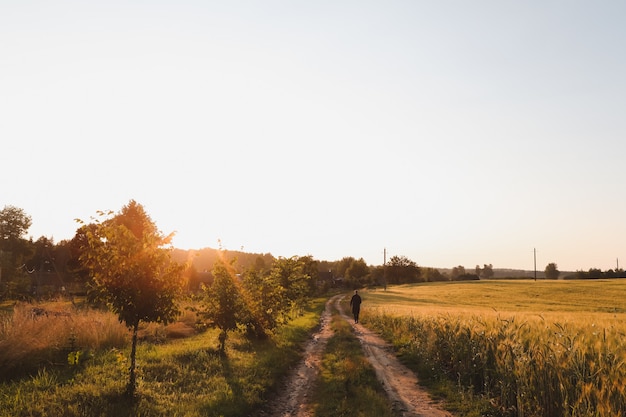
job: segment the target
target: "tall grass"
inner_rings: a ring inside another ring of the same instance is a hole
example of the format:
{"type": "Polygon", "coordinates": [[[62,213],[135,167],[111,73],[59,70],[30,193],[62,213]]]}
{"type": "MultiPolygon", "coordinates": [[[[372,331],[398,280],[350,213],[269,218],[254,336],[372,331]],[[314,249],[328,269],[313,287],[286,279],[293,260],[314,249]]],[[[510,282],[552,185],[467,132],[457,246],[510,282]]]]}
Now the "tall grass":
{"type": "Polygon", "coordinates": [[[15,304],[12,314],[3,314],[0,319],[0,374],[5,378],[15,377],[21,374],[35,372],[43,366],[67,365],[67,353],[74,351],[86,352],[95,349],[104,349],[125,346],[128,340],[128,331],[112,313],[86,309],[76,309],[70,304],[33,305],[25,303],[15,304]]]}
{"type": "MultiPolygon", "coordinates": [[[[626,326],[616,314],[570,311],[546,316],[529,312],[505,313],[479,308],[455,310],[449,307],[438,311],[436,302],[427,308],[412,309],[410,314],[392,314],[381,309],[365,310],[364,321],[369,326],[379,329],[399,350],[404,359],[416,369],[422,378],[443,378],[456,383],[459,390],[470,395],[478,395],[488,398],[499,415],[521,417],[549,416],[554,417],[607,417],[626,416],[626,349],[622,341],[626,332],[626,326]]],[[[591,307],[593,296],[590,292],[586,301],[591,307]]],[[[600,311],[607,306],[599,306],[595,311],[600,311]]],[[[564,305],[567,300],[559,299],[564,305]]]]}
{"type": "MultiPolygon", "coordinates": [[[[251,340],[238,333],[230,336],[225,355],[217,351],[218,331],[210,330],[197,334],[189,334],[188,329],[193,325],[194,317],[186,314],[181,317],[181,322],[165,329],[148,326],[144,329],[144,340],[138,347],[138,397],[132,401],[124,396],[128,367],[128,345],[93,349],[88,359],[77,366],[52,366],[39,364],[30,375],[20,375],[0,383],[0,417],[19,416],[76,417],[82,416],[99,417],[165,417],[197,417],[216,416],[231,417],[248,415],[263,403],[279,385],[280,378],[298,361],[303,342],[318,323],[325,300],[317,300],[302,315],[275,333],[272,338],[264,340],[251,340]]],[[[72,313],[78,315],[85,314],[84,318],[73,317],[74,322],[85,319],[84,326],[92,322],[85,317],[98,317],[101,321],[97,327],[103,330],[104,323],[94,312],[82,310],[72,313]]],[[[13,315],[12,324],[32,326],[27,307],[24,322],[19,321],[22,312],[18,311],[13,315]]],[[[51,327],[56,319],[72,321],[67,317],[49,317],[51,327]]],[[[23,354],[25,363],[35,358],[23,354]]],[[[56,339],[62,342],[69,333],[56,339]]],[[[12,336],[11,341],[19,341],[18,336],[12,336]]],[[[128,333],[122,326],[124,339],[128,333]]],[[[111,316],[112,325],[118,322],[111,316]]]]}

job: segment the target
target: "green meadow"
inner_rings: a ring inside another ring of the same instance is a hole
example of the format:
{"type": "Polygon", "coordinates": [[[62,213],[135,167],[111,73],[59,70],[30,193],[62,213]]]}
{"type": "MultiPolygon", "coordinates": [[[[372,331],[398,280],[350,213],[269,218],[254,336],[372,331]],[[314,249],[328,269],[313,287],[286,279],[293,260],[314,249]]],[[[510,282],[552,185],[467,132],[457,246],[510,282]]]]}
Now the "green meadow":
{"type": "Polygon", "coordinates": [[[626,350],[622,341],[626,332],[626,280],[544,281],[481,281],[416,284],[364,292],[362,323],[376,329],[394,344],[400,356],[430,387],[439,387],[460,402],[485,404],[481,410],[462,415],[527,416],[578,416],[626,416],[626,350]]]}
{"type": "Polygon", "coordinates": [[[0,417],[76,417],[80,416],[99,417],[157,417],[244,416],[255,412],[272,396],[280,380],[301,358],[302,345],[317,326],[326,299],[315,299],[302,313],[265,340],[250,339],[240,332],[233,333],[228,339],[226,352],[219,352],[218,329],[210,329],[199,332],[192,330],[197,318],[190,312],[184,313],[177,322],[167,326],[151,324],[142,327],[137,355],[138,369],[138,394],[130,400],[123,392],[128,376],[129,332],[112,313],[86,308],[78,309],[66,303],[53,302],[42,305],[51,313],[43,316],[32,317],[32,304],[17,304],[9,311],[0,312],[0,417]]]}

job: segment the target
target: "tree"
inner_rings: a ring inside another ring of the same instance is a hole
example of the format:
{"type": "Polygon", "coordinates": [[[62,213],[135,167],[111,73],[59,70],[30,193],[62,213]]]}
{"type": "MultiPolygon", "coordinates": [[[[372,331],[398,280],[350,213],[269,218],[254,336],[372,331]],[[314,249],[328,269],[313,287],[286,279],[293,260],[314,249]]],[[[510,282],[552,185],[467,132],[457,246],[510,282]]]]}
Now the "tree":
{"type": "Polygon", "coordinates": [[[558,279],[560,272],[557,267],[557,263],[550,263],[546,266],[545,271],[545,277],[548,279],[558,279]]]}
{"type": "Polygon", "coordinates": [[[466,275],[466,271],[464,267],[462,265],[458,265],[460,266],[453,267],[450,274],[451,275],[451,279],[452,281],[456,280],[460,277],[466,275]]]}
{"type": "Polygon", "coordinates": [[[404,256],[392,256],[389,260],[386,266],[386,278],[388,283],[393,284],[413,283],[418,281],[420,278],[420,270],[416,263],[404,256]]]}
{"type": "MultiPolygon", "coordinates": [[[[32,224],[32,220],[30,216],[25,213],[23,209],[8,205],[0,211],[0,245],[2,245],[21,238],[25,235],[32,224]]],[[[7,247],[2,246],[2,249],[7,250],[7,247]]]]}
{"type": "Polygon", "coordinates": [[[484,267],[481,269],[479,265],[476,266],[475,271],[476,276],[478,276],[485,279],[489,279],[493,277],[494,275],[493,268],[492,264],[486,265],[488,264],[484,264],[484,267]]]}
{"type": "Polygon", "coordinates": [[[243,287],[247,304],[247,311],[249,316],[244,323],[250,333],[255,334],[258,338],[262,338],[266,336],[268,331],[272,331],[281,324],[286,322],[286,313],[289,306],[285,301],[285,288],[280,285],[277,274],[270,274],[254,268],[246,271],[243,275],[243,287]]]}
{"type": "Polygon", "coordinates": [[[97,225],[92,223],[90,224],[84,224],[77,229],[74,236],[67,244],[67,248],[69,251],[69,257],[67,265],[68,273],[72,275],[74,281],[78,282],[85,287],[91,279],[91,273],[82,260],[83,254],[89,247],[89,233],[93,234],[97,232],[97,225]]]}
{"type": "Polygon", "coordinates": [[[309,278],[307,279],[308,285],[308,291],[307,295],[311,295],[316,293],[317,289],[316,285],[320,279],[319,268],[319,262],[310,255],[298,257],[298,261],[302,264],[302,273],[309,278]]]}
{"type": "Polygon", "coordinates": [[[219,349],[222,354],[225,350],[225,345],[229,332],[237,329],[238,325],[243,322],[244,310],[245,306],[242,301],[238,287],[235,281],[237,279],[232,264],[226,264],[220,260],[214,266],[213,272],[214,280],[212,284],[205,288],[204,304],[205,308],[204,315],[220,330],[219,341],[219,349]]]}
{"type": "Polygon", "coordinates": [[[277,283],[284,288],[285,292],[284,302],[286,303],[283,309],[288,310],[297,311],[303,308],[311,293],[311,277],[306,272],[306,258],[301,258],[294,256],[289,258],[279,257],[274,263],[269,273],[271,280],[277,283]]]}
{"type": "Polygon", "coordinates": [[[25,213],[23,209],[10,205],[6,205],[0,212],[0,282],[13,279],[17,274],[17,268],[23,264],[25,260],[30,254],[31,249],[28,241],[24,237],[32,223],[31,217],[25,213]]]}
{"type": "Polygon", "coordinates": [[[355,260],[355,258],[351,257],[345,257],[335,263],[334,272],[333,270],[335,277],[345,278],[346,274],[346,272],[350,266],[355,260]]]}
{"type": "Polygon", "coordinates": [[[354,288],[362,287],[371,270],[363,258],[359,258],[361,259],[355,260],[350,264],[345,273],[345,277],[346,281],[351,283],[354,288]]]}
{"type": "Polygon", "coordinates": [[[442,274],[438,269],[434,268],[423,268],[421,274],[425,282],[432,282],[447,281],[448,277],[442,274]]]}
{"type": "Polygon", "coordinates": [[[81,255],[81,260],[91,273],[95,292],[132,332],[132,344],[130,357],[129,378],[126,394],[133,397],[136,389],[136,353],[138,328],[141,322],[151,322],[166,323],[171,322],[179,312],[176,300],[183,288],[182,266],[172,261],[170,256],[172,235],[165,236],[161,233],[140,204],[132,200],[111,218],[112,212],[98,212],[102,220],[95,219],[94,226],[85,228],[86,246],[81,255]]]}
{"type": "Polygon", "coordinates": [[[205,288],[204,310],[199,312],[220,329],[220,351],[224,351],[228,333],[239,328],[246,328],[250,334],[263,338],[270,331],[289,320],[289,313],[302,309],[313,291],[312,280],[308,272],[318,274],[316,262],[310,256],[302,257],[295,256],[290,258],[277,258],[269,271],[258,270],[254,268],[250,268],[240,275],[236,273],[232,263],[226,264],[222,261],[216,262],[213,272],[214,283],[205,288]]]}

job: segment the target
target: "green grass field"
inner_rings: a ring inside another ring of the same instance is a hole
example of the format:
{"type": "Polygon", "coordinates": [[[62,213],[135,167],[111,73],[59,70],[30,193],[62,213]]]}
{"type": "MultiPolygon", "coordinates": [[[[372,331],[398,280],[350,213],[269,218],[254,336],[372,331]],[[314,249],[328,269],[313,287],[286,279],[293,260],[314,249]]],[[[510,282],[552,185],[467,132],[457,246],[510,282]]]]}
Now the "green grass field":
{"type": "Polygon", "coordinates": [[[481,281],[419,284],[391,287],[384,291],[363,291],[362,320],[363,324],[377,329],[397,347],[399,355],[429,382],[446,381],[463,396],[486,399],[492,406],[489,415],[508,416],[571,416],[626,416],[626,350],[622,342],[626,333],[626,280],[564,281],[481,281]]]}
{"type": "MultiPolygon", "coordinates": [[[[63,303],[50,303],[43,305],[48,311],[67,313],[61,315],[51,314],[35,317],[30,314],[33,305],[17,304],[12,313],[0,315],[0,417],[28,416],[33,417],[74,417],[80,416],[103,417],[117,416],[174,417],[239,416],[248,415],[262,405],[277,387],[278,382],[300,358],[302,344],[318,324],[326,300],[322,298],[313,301],[303,313],[278,330],[270,340],[247,339],[243,333],[233,333],[229,338],[225,355],[217,350],[219,330],[213,329],[191,335],[182,321],[169,326],[148,325],[140,331],[144,336],[138,348],[138,395],[132,400],[124,396],[124,387],[128,377],[129,333],[113,314],[89,309],[67,309],[63,303]]],[[[186,314],[179,318],[185,321],[193,319],[186,314]]]]}

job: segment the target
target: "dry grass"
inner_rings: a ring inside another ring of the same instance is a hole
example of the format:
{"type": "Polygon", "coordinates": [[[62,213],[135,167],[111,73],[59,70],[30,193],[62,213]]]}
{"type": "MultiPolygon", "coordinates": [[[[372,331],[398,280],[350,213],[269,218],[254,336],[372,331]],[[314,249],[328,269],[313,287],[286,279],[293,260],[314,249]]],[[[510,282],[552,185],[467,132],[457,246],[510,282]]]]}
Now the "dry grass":
{"type": "MultiPolygon", "coordinates": [[[[129,400],[125,395],[125,383],[128,377],[128,343],[121,349],[96,349],[78,366],[51,367],[39,362],[31,374],[7,379],[2,369],[0,374],[6,381],[0,381],[0,417],[29,416],[159,417],[242,416],[251,415],[275,389],[282,389],[280,381],[297,362],[301,353],[301,347],[310,333],[317,325],[326,300],[320,299],[314,301],[304,314],[276,331],[271,339],[261,340],[248,339],[244,333],[232,333],[225,355],[216,349],[219,331],[212,328],[188,338],[172,340],[156,344],[147,342],[138,344],[138,396],[129,400]]],[[[195,325],[195,316],[190,312],[180,316],[180,324],[173,324],[172,328],[178,331],[195,325]]],[[[27,309],[19,309],[14,318],[6,322],[12,330],[14,324],[19,324],[27,309]]],[[[70,311],[73,314],[90,316],[90,310],[70,311]]],[[[5,334],[11,333],[11,341],[19,341],[11,329],[5,334]]],[[[120,325],[111,314],[113,324],[120,325]]],[[[68,318],[54,317],[69,322],[68,318]]],[[[53,317],[47,319],[52,326],[53,317]]],[[[75,322],[81,319],[73,316],[75,322]]]]}
{"type": "Polygon", "coordinates": [[[0,368],[2,374],[9,377],[19,370],[29,372],[42,365],[67,364],[67,353],[71,351],[118,347],[125,346],[128,340],[128,331],[112,313],[83,309],[77,310],[70,304],[59,303],[39,305],[21,303],[15,305],[12,314],[4,314],[0,320],[0,368]]]}

